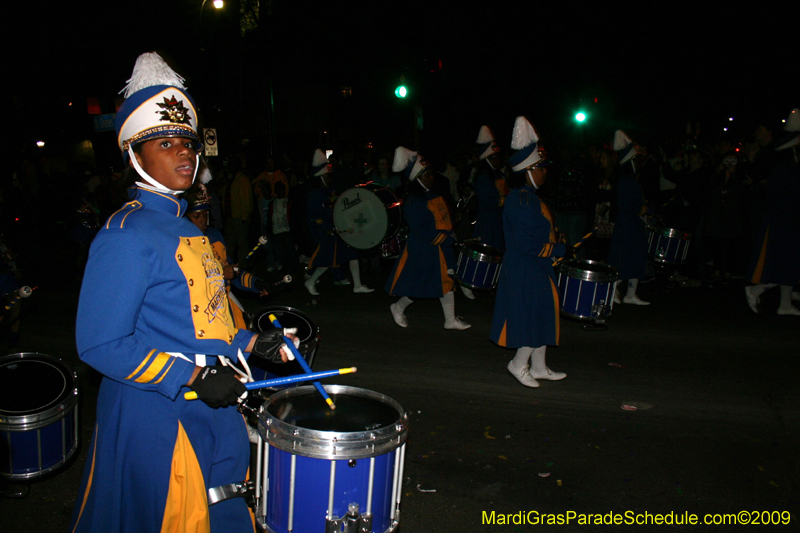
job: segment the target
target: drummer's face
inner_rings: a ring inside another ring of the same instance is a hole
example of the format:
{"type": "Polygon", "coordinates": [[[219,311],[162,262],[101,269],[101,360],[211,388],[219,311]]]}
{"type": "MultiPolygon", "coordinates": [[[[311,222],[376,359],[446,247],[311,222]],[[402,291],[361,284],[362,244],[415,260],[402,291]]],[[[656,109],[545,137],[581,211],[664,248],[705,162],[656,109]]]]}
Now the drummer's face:
{"type": "Polygon", "coordinates": [[[193,224],[197,226],[200,231],[205,234],[209,224],[209,211],[198,211],[196,212],[188,213],[186,216],[193,224]]]}
{"type": "Polygon", "coordinates": [[[541,187],[545,183],[546,179],[546,168],[542,167],[533,167],[526,170],[528,180],[537,187],[541,187]]]}
{"type": "Polygon", "coordinates": [[[426,189],[430,189],[432,187],[434,179],[434,170],[432,166],[427,166],[420,177],[418,178],[421,183],[426,189]]]}
{"type": "Polygon", "coordinates": [[[166,187],[173,190],[184,191],[191,187],[195,174],[195,167],[197,163],[197,154],[195,150],[194,143],[191,139],[179,137],[172,137],[149,140],[143,143],[140,153],[133,152],[139,164],[148,175],[166,187]]]}

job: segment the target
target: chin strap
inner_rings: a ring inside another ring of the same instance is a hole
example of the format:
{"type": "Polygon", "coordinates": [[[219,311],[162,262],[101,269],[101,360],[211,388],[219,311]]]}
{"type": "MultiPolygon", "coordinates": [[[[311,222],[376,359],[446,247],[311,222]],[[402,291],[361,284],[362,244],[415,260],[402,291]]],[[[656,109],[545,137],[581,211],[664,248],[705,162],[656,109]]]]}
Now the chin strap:
{"type": "MultiPolygon", "coordinates": [[[[130,160],[134,168],[146,183],[140,182],[139,181],[135,182],[137,186],[151,191],[160,192],[177,196],[185,191],[169,189],[146,173],[139,164],[134,154],[132,146],[129,146],[128,153],[130,160]]],[[[199,167],[199,154],[195,154],[196,159],[193,178],[192,179],[192,185],[196,178],[199,167]]]]}

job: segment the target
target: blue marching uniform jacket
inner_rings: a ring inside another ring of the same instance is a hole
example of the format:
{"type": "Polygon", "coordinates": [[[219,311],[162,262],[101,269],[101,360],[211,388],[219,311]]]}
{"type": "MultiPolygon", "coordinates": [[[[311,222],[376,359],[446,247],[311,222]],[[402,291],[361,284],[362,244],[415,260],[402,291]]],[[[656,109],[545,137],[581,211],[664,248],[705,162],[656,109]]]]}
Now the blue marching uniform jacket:
{"type": "Polygon", "coordinates": [[[335,189],[321,186],[309,192],[307,198],[307,214],[309,218],[309,229],[313,240],[317,243],[317,247],[308,264],[309,270],[318,267],[337,267],[359,257],[357,251],[348,246],[337,234],[333,221],[333,207],[336,197],[335,189]]]}
{"type": "Polygon", "coordinates": [[[560,308],[552,257],[564,256],[565,245],[556,242],[552,216],[546,205],[542,203],[530,185],[510,191],[505,203],[503,218],[506,248],[500,273],[490,337],[491,341],[501,346],[511,348],[558,345],[560,332],[559,312],[560,308]]]}
{"type": "Polygon", "coordinates": [[[104,375],[97,400],[97,420],[70,532],[165,532],[254,531],[254,522],[243,498],[232,498],[208,508],[207,489],[245,480],[249,465],[249,445],[246,424],[235,408],[213,409],[200,401],[187,401],[182,397],[200,355],[207,355],[207,364],[214,364],[219,354],[236,360],[238,349],[244,350],[253,334],[233,327],[220,263],[216,260],[208,238],[183,216],[187,203],[167,195],[138,188],[138,194],[108,219],[92,244],[80,296],[76,330],[77,346],[81,359],[104,375]]]}
{"type": "Polygon", "coordinates": [[[404,217],[409,229],[408,241],[401,255],[397,260],[385,286],[385,291],[394,296],[405,296],[412,299],[419,298],[440,298],[453,289],[454,281],[447,271],[455,268],[455,262],[452,246],[455,240],[452,223],[447,205],[441,196],[429,191],[424,196],[416,195],[408,195],[404,202],[403,209],[404,217]]]}
{"type": "Polygon", "coordinates": [[[617,269],[619,279],[623,280],[644,278],[646,274],[648,239],[648,233],[644,222],[641,217],[645,214],[647,209],[645,204],[642,186],[629,174],[621,176],[617,188],[618,215],[613,230],[609,253],[608,264],[617,269]]]}
{"type": "Polygon", "coordinates": [[[787,160],[782,160],[776,164],[769,177],[767,184],[766,213],[758,234],[748,270],[748,277],[752,283],[775,283],[781,285],[794,285],[800,282],[800,211],[797,204],[800,197],[800,166],[787,160]]]}
{"type": "Polygon", "coordinates": [[[503,205],[504,199],[498,186],[504,187],[505,182],[499,172],[488,167],[486,162],[483,169],[475,179],[475,188],[478,201],[478,211],[475,230],[476,236],[480,238],[480,243],[494,247],[502,252],[505,248],[503,229],[503,205]]]}

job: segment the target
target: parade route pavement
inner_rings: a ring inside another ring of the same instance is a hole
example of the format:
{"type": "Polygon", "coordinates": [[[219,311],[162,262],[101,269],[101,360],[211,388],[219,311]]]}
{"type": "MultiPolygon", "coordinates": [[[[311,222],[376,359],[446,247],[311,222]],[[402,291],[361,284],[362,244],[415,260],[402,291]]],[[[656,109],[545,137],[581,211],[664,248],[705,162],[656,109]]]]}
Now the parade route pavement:
{"type": "MultiPolygon", "coordinates": [[[[777,289],[762,296],[762,314],[752,314],[745,302],[742,282],[686,289],[660,281],[642,284],[639,293],[651,306],[616,305],[608,331],[583,331],[577,322],[562,319],[560,347],[547,349],[548,367],[569,374],[562,382],[543,381],[538,389],[523,388],[505,369],[514,352],[494,346],[488,339],[493,307],[491,296],[470,300],[456,294],[456,313],[473,327],[464,331],[445,331],[439,301],[422,299],[407,309],[408,329],[395,326],[388,307],[394,301],[381,290],[382,279],[376,276],[374,294],[353,294],[350,287],[335,286],[324,276],[315,305],[298,279],[290,291],[270,299],[240,298],[251,313],[270,305],[294,306],[314,319],[322,335],[313,370],[357,366],[359,372],[323,381],[377,391],[399,402],[409,415],[410,426],[403,483],[399,532],[406,533],[497,531],[601,531],[609,526],[579,524],[581,515],[619,515],[622,520],[654,520],[653,515],[665,515],[673,524],[612,526],[633,531],[727,531],[747,528],[679,523],[690,513],[699,517],[746,512],[761,519],[800,522],[800,364],[800,317],[776,316],[777,289]],[[534,523],[555,514],[570,523],[550,526],[534,523]]],[[[0,498],[0,530],[10,533],[65,532],[74,506],[93,425],[98,376],[78,360],[73,337],[78,287],[42,286],[25,304],[21,351],[35,351],[63,358],[79,374],[81,444],[74,460],[53,474],[30,483],[28,497],[17,499],[0,498]]]]}

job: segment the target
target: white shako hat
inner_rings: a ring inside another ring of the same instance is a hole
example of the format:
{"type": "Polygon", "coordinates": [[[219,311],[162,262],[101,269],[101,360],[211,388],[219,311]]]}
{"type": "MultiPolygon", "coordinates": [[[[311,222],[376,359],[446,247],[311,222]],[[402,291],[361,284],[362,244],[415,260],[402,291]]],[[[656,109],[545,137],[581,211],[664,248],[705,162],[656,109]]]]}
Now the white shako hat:
{"type": "Polygon", "coordinates": [[[784,130],[786,133],[776,140],[775,145],[775,150],[778,151],[800,144],[800,109],[794,107],[791,111],[785,123],[784,130]]]}
{"type": "Polygon", "coordinates": [[[494,134],[487,125],[482,125],[476,142],[478,146],[477,149],[479,160],[483,160],[494,153],[500,150],[496,142],[494,134]]]}
{"type": "Polygon", "coordinates": [[[321,176],[326,174],[330,172],[329,163],[328,159],[325,154],[321,149],[316,149],[313,156],[312,161],[312,176],[321,176]]]}
{"type": "Polygon", "coordinates": [[[508,163],[514,172],[519,172],[536,163],[542,159],[538,149],[538,143],[539,137],[534,127],[526,117],[522,116],[518,116],[515,122],[512,134],[511,144],[511,148],[516,150],[509,158],[508,163]]]}
{"type": "Polygon", "coordinates": [[[616,130],[613,142],[613,149],[617,152],[620,166],[621,165],[633,158],[637,152],[635,144],[625,132],[621,130],[616,130]]]}
{"type": "Polygon", "coordinates": [[[126,98],[115,115],[115,126],[118,144],[123,153],[123,159],[129,160],[145,183],[135,182],[141,187],[174,195],[180,195],[183,191],[169,189],[150,176],[143,170],[134,156],[133,146],[154,139],[176,137],[191,139],[195,144],[195,177],[199,168],[199,152],[202,147],[197,131],[197,114],[194,102],[183,85],[184,79],[172,70],[156,52],[141,54],[137,59],[132,74],[122,92],[126,98]]]}
{"type": "Polygon", "coordinates": [[[137,58],[132,75],[122,92],[126,98],[115,116],[115,125],[119,148],[126,153],[129,147],[151,139],[170,137],[185,137],[194,140],[199,147],[201,143],[197,133],[197,113],[193,100],[186,90],[183,78],[172,70],[155,51],[141,55],[137,58]]]}
{"type": "Polygon", "coordinates": [[[404,174],[408,181],[412,181],[419,177],[424,169],[429,166],[418,152],[410,150],[402,146],[398,146],[395,151],[392,168],[393,172],[404,174]]]}

